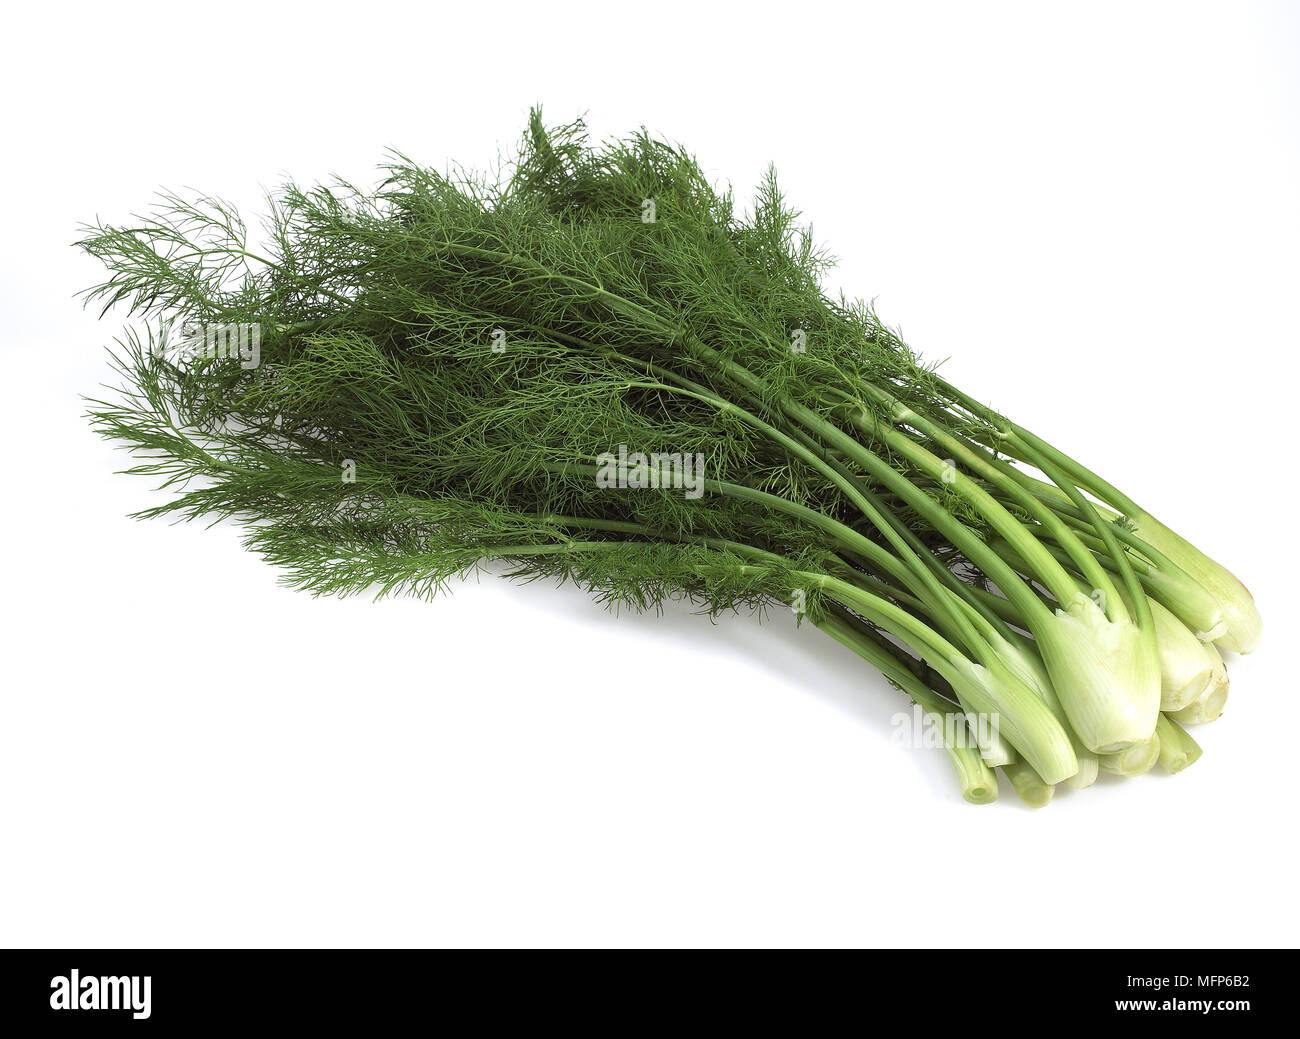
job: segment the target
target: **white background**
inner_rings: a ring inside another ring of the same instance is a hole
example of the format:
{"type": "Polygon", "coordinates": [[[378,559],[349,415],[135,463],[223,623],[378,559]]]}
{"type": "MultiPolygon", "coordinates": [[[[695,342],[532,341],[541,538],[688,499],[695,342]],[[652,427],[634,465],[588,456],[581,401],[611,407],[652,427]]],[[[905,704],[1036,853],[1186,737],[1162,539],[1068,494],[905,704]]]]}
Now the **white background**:
{"type": "Polygon", "coordinates": [[[1295,605],[1297,241],[1300,237],[1300,4],[792,4],[283,4],[259,3],[20,5],[6,12],[1,285],[4,582],[0,727],[0,940],[5,945],[845,944],[850,945],[1293,945],[1297,942],[1295,605]],[[610,617],[575,591],[484,580],[435,603],[316,600],[277,586],[275,572],[240,550],[235,529],[136,523],[125,514],[157,500],[148,482],[112,475],[127,459],[87,433],[79,397],[109,377],[103,350],[122,319],[98,322],[72,299],[99,271],[69,246],[80,220],[124,218],[163,186],[221,193],[255,215],[263,187],[338,174],[369,183],[388,146],[431,164],[485,165],[511,148],[536,101],[557,121],[585,112],[598,136],[647,127],[686,144],[744,197],[769,160],[841,262],[834,285],[870,297],[928,358],[950,357],[949,376],[1086,460],[1232,568],[1255,590],[1267,627],[1261,652],[1230,664],[1234,688],[1222,721],[1195,731],[1206,755],[1181,776],[1103,782],[1032,813],[1006,788],[996,806],[965,805],[942,753],[892,746],[889,719],[903,699],[830,640],[788,618],[610,617]]]}

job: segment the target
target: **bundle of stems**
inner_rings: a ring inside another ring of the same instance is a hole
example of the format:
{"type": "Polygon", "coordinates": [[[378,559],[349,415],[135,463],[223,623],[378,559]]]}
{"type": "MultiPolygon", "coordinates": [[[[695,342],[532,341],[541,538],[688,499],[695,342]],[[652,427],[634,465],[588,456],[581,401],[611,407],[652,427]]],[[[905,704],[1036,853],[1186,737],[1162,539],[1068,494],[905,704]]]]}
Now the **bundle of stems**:
{"type": "Polygon", "coordinates": [[[1101,770],[1135,775],[1159,761],[1175,772],[1200,754],[1181,724],[1216,718],[1228,688],[1220,649],[1247,653],[1259,642],[1260,617],[1241,582],[1124,494],[1055,446],[963,393],[927,366],[863,304],[828,297],[821,282],[828,264],[768,174],[748,216],[711,185],[689,153],[644,133],[594,146],[579,123],[549,129],[534,111],[517,156],[498,177],[437,173],[397,155],[378,188],[287,186],[271,197],[265,244],[255,248],[237,214],[218,199],[166,197],[131,225],[90,225],[79,244],[106,264],[108,276],[85,296],[137,316],[112,351],[123,385],[90,405],[93,427],[140,456],[130,472],[158,476],[173,495],[141,516],[233,517],[247,524],[247,543],[313,593],[434,593],[455,576],[499,560],[511,577],[573,579],[608,603],[644,609],[684,596],[712,611],[790,606],[881,671],[947,733],[945,743],[968,801],[994,800],[999,767],[1027,804],[1046,804],[1058,783],[1087,787],[1101,770]]]}

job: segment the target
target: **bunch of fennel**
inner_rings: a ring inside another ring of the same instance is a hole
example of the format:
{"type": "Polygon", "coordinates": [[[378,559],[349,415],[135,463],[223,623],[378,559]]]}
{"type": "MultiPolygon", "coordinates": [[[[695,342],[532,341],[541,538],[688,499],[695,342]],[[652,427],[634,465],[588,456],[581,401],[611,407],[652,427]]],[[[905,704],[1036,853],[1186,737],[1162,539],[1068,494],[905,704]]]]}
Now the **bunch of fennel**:
{"type": "Polygon", "coordinates": [[[239,217],[220,200],[167,197],[129,226],[89,225],[79,245],[104,262],[109,276],[85,295],[137,317],[113,348],[121,390],[90,405],[93,427],[140,457],[130,472],[158,476],[175,495],[141,516],[232,517],[247,525],[247,544],[313,593],[432,593],[471,569],[502,560],[509,577],[573,579],[608,603],[644,609],[684,596],[712,611],[789,606],[858,654],[938,721],[967,801],[993,801],[999,767],[1027,804],[1046,804],[1058,783],[1088,787],[1102,770],[1133,776],[1159,764],[1174,773],[1201,754],[1184,726],[1217,718],[1228,692],[1222,651],[1250,652],[1260,639],[1260,617],[1242,583],[1131,499],[1058,448],[940,378],[863,304],[828,298],[821,283],[827,264],[768,174],[750,215],[739,215],[687,152],[645,134],[594,146],[580,123],[549,129],[534,111],[517,156],[501,176],[443,175],[396,156],[379,188],[287,186],[271,197],[266,243],[255,250],[239,217]],[[213,328],[254,330],[259,355],[214,348],[213,328]],[[689,494],[653,459],[699,459],[701,475],[689,494]],[[619,451],[619,480],[601,479],[619,451]]]}

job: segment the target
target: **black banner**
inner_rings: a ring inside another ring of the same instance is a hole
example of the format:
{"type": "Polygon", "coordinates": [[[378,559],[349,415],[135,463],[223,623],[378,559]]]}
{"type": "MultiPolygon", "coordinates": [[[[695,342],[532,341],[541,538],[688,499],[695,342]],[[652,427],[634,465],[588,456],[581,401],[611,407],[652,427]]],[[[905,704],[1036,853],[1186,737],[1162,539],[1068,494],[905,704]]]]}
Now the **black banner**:
{"type": "Polygon", "coordinates": [[[1293,996],[1282,967],[1291,953],[1229,950],[1162,951],[966,949],[857,952],[798,971],[748,955],[720,969],[687,963],[622,968],[612,952],[580,964],[513,967],[471,956],[428,951],[142,950],[45,950],[0,952],[0,1026],[52,1031],[158,1033],[195,1025],[213,1027],[276,1023],[374,1029],[420,1022],[436,1025],[453,1012],[485,1025],[517,1020],[540,1024],[665,1025],[730,1023],[749,1018],[815,1025],[829,1015],[861,1015],[866,1025],[895,1020],[966,1022],[982,1030],[1031,1024],[1112,1025],[1130,1017],[1137,1028],[1161,1019],[1180,1028],[1197,1021],[1221,1028],[1257,1015],[1287,1016],[1293,996]]]}

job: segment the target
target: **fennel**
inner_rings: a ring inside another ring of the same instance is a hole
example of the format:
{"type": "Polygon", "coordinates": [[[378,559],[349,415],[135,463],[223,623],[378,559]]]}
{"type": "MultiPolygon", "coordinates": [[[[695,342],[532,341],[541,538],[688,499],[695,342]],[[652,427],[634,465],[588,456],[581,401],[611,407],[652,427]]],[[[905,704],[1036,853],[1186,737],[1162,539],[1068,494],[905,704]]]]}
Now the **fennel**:
{"type": "Polygon", "coordinates": [[[963,715],[979,746],[947,748],[967,801],[992,800],[997,765],[1028,804],[1046,804],[1058,782],[1087,787],[1101,768],[1131,773],[1151,767],[1172,720],[1214,714],[1218,655],[1204,640],[1246,650],[1258,643],[1258,616],[1241,583],[1077,461],[941,380],[866,305],[828,298],[820,280],[828,265],[768,175],[751,215],[740,216],[687,152],[643,134],[593,147],[580,123],[549,129],[534,111],[517,158],[500,178],[440,174],[396,156],[378,189],[287,186],[273,197],[266,244],[255,247],[239,217],[217,200],[169,197],[131,225],[95,224],[80,242],[110,273],[85,296],[136,317],[114,351],[122,389],[90,405],[93,427],[140,456],[131,471],[160,479],[175,495],[141,516],[234,518],[248,525],[247,544],[285,571],[286,581],[318,594],[433,593],[476,567],[500,563],[512,577],[573,579],[610,605],[650,610],[683,596],[711,611],[792,607],[883,673],[930,716],[963,715]],[[162,324],[258,328],[261,359],[169,352],[162,324]],[[689,488],[671,486],[691,458],[689,488]]]}

